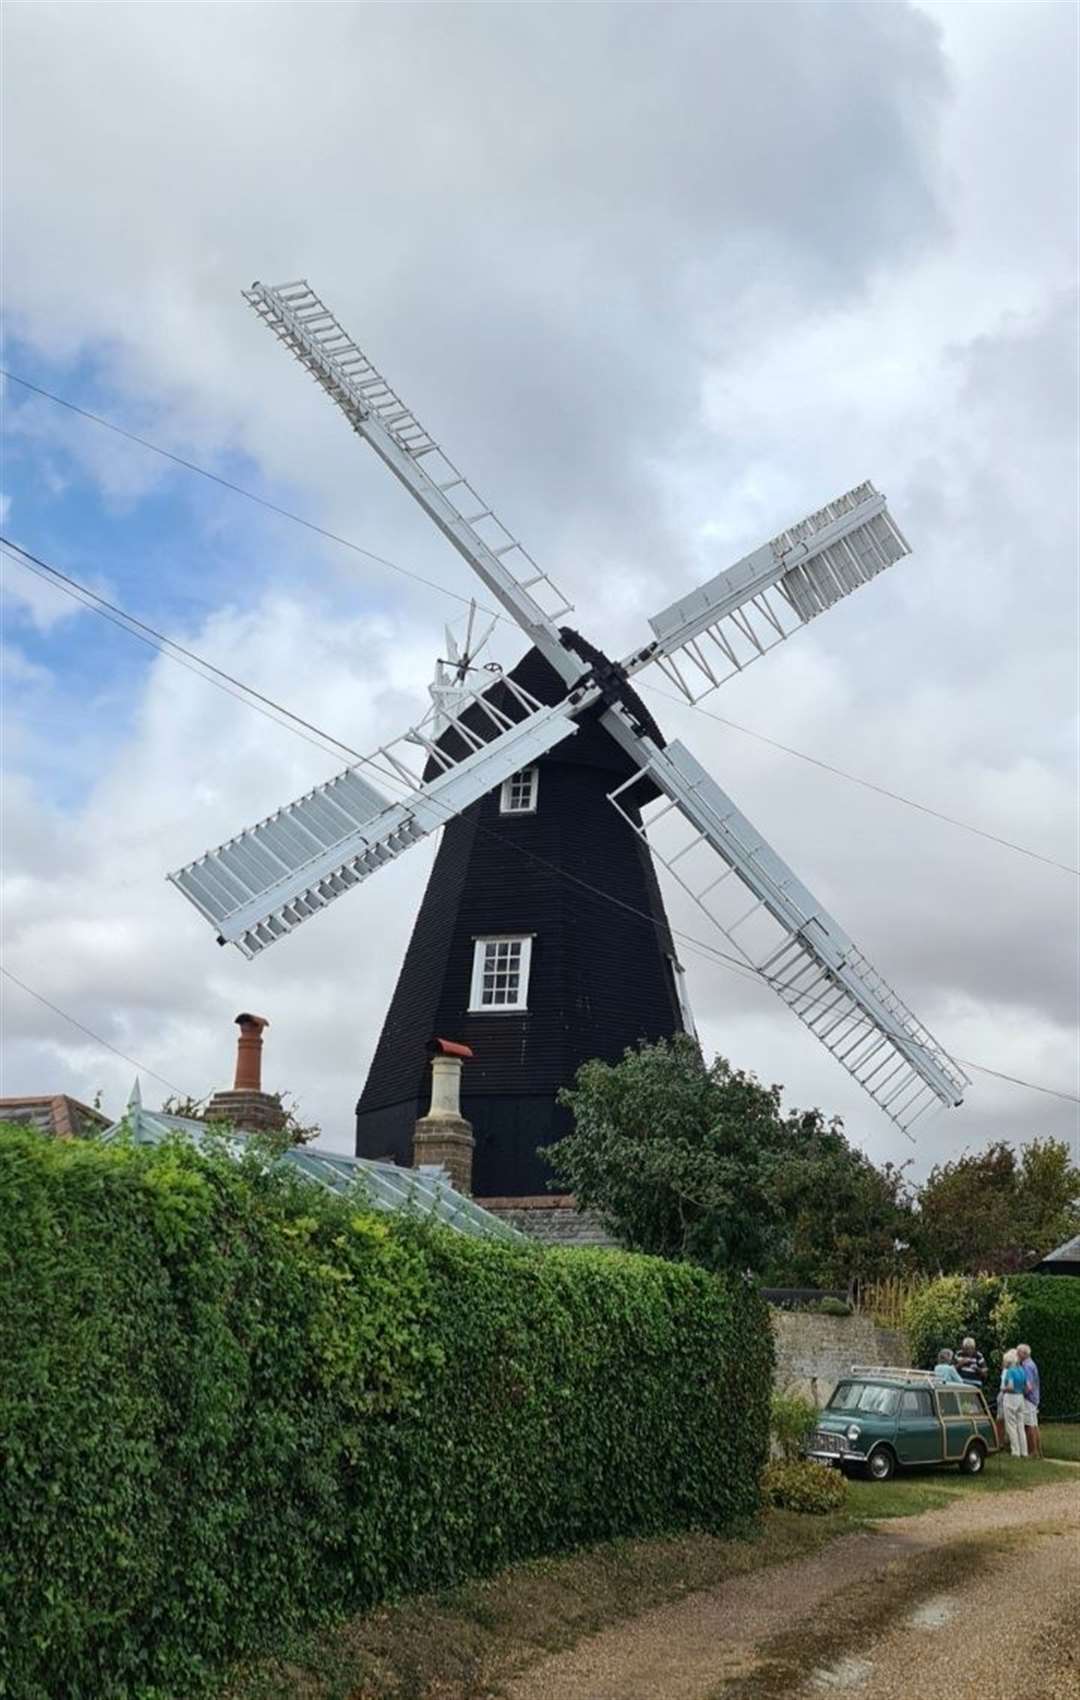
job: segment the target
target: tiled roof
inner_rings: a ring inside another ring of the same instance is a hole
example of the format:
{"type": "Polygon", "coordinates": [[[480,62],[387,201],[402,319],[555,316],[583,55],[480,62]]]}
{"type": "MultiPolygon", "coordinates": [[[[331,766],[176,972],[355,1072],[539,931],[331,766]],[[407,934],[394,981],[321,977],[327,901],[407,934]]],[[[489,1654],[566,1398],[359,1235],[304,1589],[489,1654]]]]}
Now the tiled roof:
{"type": "MultiPolygon", "coordinates": [[[[522,1237],[516,1229],[453,1188],[440,1169],[426,1168],[413,1170],[308,1146],[295,1146],[284,1152],[278,1161],[307,1180],[343,1195],[355,1189],[372,1209],[391,1212],[408,1211],[436,1220],[468,1236],[520,1243],[522,1237]]],[[[195,1119],[145,1109],[137,1081],[124,1117],[108,1128],[101,1138],[108,1140],[126,1135],[139,1144],[155,1145],[180,1133],[197,1145],[208,1139],[208,1125],[195,1119]]],[[[225,1136],[226,1146],[239,1156],[247,1136],[241,1132],[225,1136]]]]}
{"type": "Polygon", "coordinates": [[[10,1122],[30,1125],[58,1137],[79,1137],[89,1132],[109,1127],[109,1118],[97,1110],[64,1094],[53,1095],[0,1098],[0,1122],[10,1122]]]}
{"type": "Polygon", "coordinates": [[[1053,1250],[1035,1266],[1035,1270],[1044,1269],[1047,1265],[1070,1264],[1080,1265],[1080,1235],[1076,1235],[1053,1250]]]}
{"type": "Polygon", "coordinates": [[[545,1246],[565,1246],[616,1249],[618,1244],[594,1213],[578,1210],[572,1195],[552,1195],[485,1198],[477,1201],[489,1213],[538,1244],[545,1246]]]}

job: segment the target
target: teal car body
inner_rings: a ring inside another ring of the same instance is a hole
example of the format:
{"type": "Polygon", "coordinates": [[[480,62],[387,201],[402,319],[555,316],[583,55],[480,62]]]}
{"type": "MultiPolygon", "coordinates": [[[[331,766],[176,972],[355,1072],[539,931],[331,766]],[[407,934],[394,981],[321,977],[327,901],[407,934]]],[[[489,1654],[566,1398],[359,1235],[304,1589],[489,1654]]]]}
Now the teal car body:
{"type": "Polygon", "coordinates": [[[824,1463],[864,1471],[877,1480],[888,1480],[898,1468],[951,1464],[973,1475],[980,1472],[988,1455],[999,1449],[997,1431],[982,1391],[974,1386],[942,1383],[926,1372],[855,1367],[839,1381],[804,1449],[807,1456],[824,1463]]]}

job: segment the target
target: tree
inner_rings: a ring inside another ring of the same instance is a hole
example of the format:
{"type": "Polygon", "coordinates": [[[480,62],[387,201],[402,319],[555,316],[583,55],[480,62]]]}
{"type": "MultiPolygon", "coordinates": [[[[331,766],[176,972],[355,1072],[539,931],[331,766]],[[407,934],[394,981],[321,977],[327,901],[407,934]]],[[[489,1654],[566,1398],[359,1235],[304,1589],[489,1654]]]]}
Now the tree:
{"type": "Polygon", "coordinates": [[[596,1209],[624,1244],[662,1256],[762,1272],[776,1285],[845,1285],[896,1271],[899,1244],[910,1232],[910,1207],[902,1170],[888,1165],[880,1171],[847,1141],[839,1120],[827,1121],[819,1110],[782,1112],[779,1086],[766,1087],[720,1058],[707,1068],[693,1041],[683,1037],[627,1052],[620,1064],[586,1063],[562,1099],[574,1111],[575,1131],[547,1152],[561,1182],[574,1191],[581,1206],[596,1209]]]}
{"type": "Polygon", "coordinates": [[[574,1114],[574,1131],[546,1150],[558,1180],[574,1192],[581,1207],[595,1210],[627,1247],[712,1268],[762,1269],[773,1248],[780,1224],[778,1207],[769,1187],[770,1161],[785,1140],[778,1087],[766,1087],[720,1058],[707,1068],[693,1039],[683,1035],[628,1051],[617,1065],[592,1060],[579,1069],[574,1086],[559,1096],[574,1114]]]}
{"type": "Polygon", "coordinates": [[[1007,1273],[1022,1269],[1080,1229],[1080,1171],[1071,1163],[1067,1144],[1049,1139],[1032,1141],[1018,1156],[1003,1140],[991,1143],[983,1152],[965,1154],[953,1162],[935,1166],[920,1190],[912,1235],[912,1251],[918,1267],[928,1273],[1007,1273]]]}
{"type": "Polygon", "coordinates": [[[901,1270],[901,1247],[911,1238],[912,1202],[903,1167],[887,1163],[879,1167],[849,1142],[838,1119],[826,1124],[819,1111],[788,1118],[785,1126],[792,1137],[774,1164],[771,1187],[783,1224],[779,1247],[767,1274],[770,1285],[845,1287],[887,1277],[901,1270]]]}

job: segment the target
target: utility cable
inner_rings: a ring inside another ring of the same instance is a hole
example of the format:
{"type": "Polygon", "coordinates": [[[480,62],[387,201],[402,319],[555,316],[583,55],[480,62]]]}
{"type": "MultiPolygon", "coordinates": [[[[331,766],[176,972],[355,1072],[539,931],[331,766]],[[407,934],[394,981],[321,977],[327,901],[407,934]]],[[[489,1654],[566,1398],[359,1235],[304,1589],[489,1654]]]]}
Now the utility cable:
{"type": "MultiPolygon", "coordinates": [[[[339,545],[389,570],[469,606],[475,599],[453,591],[443,585],[370,550],[260,495],[255,492],[99,415],[0,366],[0,376],[45,399],[233,493],[241,496],[278,516],[289,520],[324,539],[339,545]]],[[[516,626],[505,614],[477,604],[482,613],[516,626]]]]}
{"type": "Polygon", "coordinates": [[[21,980],[7,968],[0,964],[0,973],[23,991],[91,1039],[144,1074],[158,1081],[179,1097],[186,1098],[190,1096],[175,1084],[117,1048],[99,1034],[89,1028],[21,980]]]}
{"type": "MultiPolygon", "coordinates": [[[[188,470],[379,565],[468,606],[474,600],[456,592],[356,543],[178,454],[0,366],[0,375],[25,389],[188,470]]],[[[1076,877],[1080,877],[1080,870],[902,795],[703,708],[699,703],[689,703],[643,680],[644,688],[673,703],[690,707],[703,716],[815,766],[936,819],[1076,877]]],[[[504,613],[476,604],[482,613],[518,629],[504,613]]]]}
{"type": "Polygon", "coordinates": [[[340,752],[356,760],[364,759],[358,751],[316,728],[309,722],[148,625],[91,589],[68,576],[5,536],[0,535],[0,547],[8,558],[145,644],[170,658],[223,691],[326,753],[340,752]],[[315,733],[320,742],[307,733],[315,733]]]}
{"type": "MultiPolygon", "coordinates": [[[[323,743],[314,745],[326,752],[329,745],[361,762],[366,758],[313,723],[293,714],[280,704],[247,686],[232,675],[226,674],[193,652],[184,648],[68,577],[1,536],[0,543],[18,552],[12,559],[27,558],[22,564],[30,563],[48,583],[57,578],[74,591],[87,593],[89,607],[171,659],[187,667],[209,683],[218,682],[208,674],[217,673],[228,685],[229,693],[244,702],[246,692],[256,698],[267,718],[289,730],[295,730],[286,721],[291,720],[307,730],[302,734],[308,742],[315,742],[305,734],[312,731],[323,743]],[[278,719],[276,713],[266,713],[270,708],[285,716],[287,720],[278,719]]],[[[653,916],[540,856],[493,829],[477,823],[480,832],[593,895],[641,919],[658,931],[664,931],[664,925],[653,916]]],[[[667,931],[694,953],[713,963],[727,968],[754,982],[776,989],[768,975],[748,963],[713,945],[669,924],[667,931]]],[[[1079,1097],[991,1069],[972,1060],[957,1057],[956,1061],[979,1072],[1070,1102],[1080,1103],[1079,1097]]],[[[23,989],[111,1050],[116,1049],[95,1034],[16,980],[23,989]]],[[[808,1013],[816,1004],[833,995],[832,987],[806,1005],[803,1013],[808,1013]]],[[[383,780],[397,785],[408,796],[408,787],[404,781],[382,772],[383,780]]],[[[457,817],[448,805],[441,805],[448,823],[457,817]]],[[[876,1024],[865,1020],[855,1023],[852,1032],[862,1025],[868,1029],[876,1024]]],[[[120,1052],[115,1052],[137,1067],[141,1066],[120,1052]]],[[[171,1082],[163,1081],[173,1091],[180,1091],[171,1082]]],[[[163,1079],[152,1071],[145,1070],[156,1079],[163,1079]]],[[[16,978],[6,970],[2,970],[11,980],[16,978]]]]}
{"type": "Polygon", "coordinates": [[[902,795],[863,777],[849,772],[734,721],[660,689],[645,681],[644,688],[667,701],[684,707],[689,706],[707,718],[841,778],[965,831],[1079,878],[1080,870],[1040,853],[902,795]]]}

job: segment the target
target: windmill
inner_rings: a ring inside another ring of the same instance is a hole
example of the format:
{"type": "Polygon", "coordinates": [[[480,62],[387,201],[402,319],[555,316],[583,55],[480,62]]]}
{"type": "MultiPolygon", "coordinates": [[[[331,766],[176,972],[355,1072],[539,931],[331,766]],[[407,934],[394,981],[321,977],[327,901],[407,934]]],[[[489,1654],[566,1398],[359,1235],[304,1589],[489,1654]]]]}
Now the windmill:
{"type": "Polygon", "coordinates": [[[227,942],[251,959],[439,828],[446,828],[397,989],[358,1109],[358,1150],[405,1157],[423,1091],[423,1044],[457,1017],[453,1037],[468,1040],[486,1074],[462,1105],[477,1127],[478,1192],[539,1191],[544,1171],[533,1153],[563,1128],[553,1095],[581,1059],[692,1025],[652,860],[654,853],[721,935],[732,958],[766,983],[905,1133],[933,1107],[959,1104],[968,1079],[684,744],[666,741],[629,682],[651,665],[692,705],[910,551],[881,494],[864,482],[655,614],[647,641],[616,663],[563,623],[571,605],[304,281],[244,291],[250,305],[402,483],[531,643],[524,660],[507,674],[478,676],[470,621],[463,648],[448,643],[425,718],[371,755],[169,876],[227,942]],[[540,839],[514,836],[530,821],[540,839]]]}

